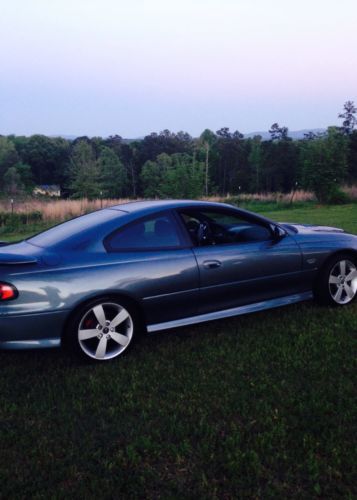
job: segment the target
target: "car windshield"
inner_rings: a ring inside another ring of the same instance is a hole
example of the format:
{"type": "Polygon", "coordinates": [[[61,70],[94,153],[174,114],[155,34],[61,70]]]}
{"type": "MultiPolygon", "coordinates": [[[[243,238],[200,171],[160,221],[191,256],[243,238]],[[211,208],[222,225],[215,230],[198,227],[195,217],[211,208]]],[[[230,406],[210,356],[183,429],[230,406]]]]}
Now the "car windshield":
{"type": "Polygon", "coordinates": [[[61,242],[67,240],[80,233],[91,229],[97,226],[99,227],[104,223],[116,218],[125,213],[118,210],[105,209],[81,216],[70,220],[55,226],[28,239],[27,241],[32,244],[44,248],[56,245],[61,242]]]}

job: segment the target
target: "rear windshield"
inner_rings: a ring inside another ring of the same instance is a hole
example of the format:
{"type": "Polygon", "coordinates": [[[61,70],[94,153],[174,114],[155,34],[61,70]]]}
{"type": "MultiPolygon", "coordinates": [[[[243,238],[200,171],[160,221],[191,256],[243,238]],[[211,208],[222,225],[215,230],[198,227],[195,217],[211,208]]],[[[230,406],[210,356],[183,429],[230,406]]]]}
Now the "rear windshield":
{"type": "Polygon", "coordinates": [[[96,227],[100,227],[104,223],[119,217],[125,213],[118,210],[106,209],[94,212],[70,220],[55,226],[28,239],[27,241],[32,244],[41,247],[50,247],[58,244],[73,237],[96,227]]]}

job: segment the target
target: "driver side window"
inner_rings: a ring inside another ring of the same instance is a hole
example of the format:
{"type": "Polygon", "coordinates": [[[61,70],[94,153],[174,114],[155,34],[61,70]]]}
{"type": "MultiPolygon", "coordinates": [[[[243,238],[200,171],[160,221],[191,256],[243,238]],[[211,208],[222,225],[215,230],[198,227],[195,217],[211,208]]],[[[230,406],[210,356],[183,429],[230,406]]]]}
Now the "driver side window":
{"type": "Polygon", "coordinates": [[[268,227],[251,220],[233,212],[219,210],[215,211],[209,210],[189,210],[181,213],[182,219],[190,236],[194,246],[221,245],[268,241],[272,239],[272,234],[268,227]]]}

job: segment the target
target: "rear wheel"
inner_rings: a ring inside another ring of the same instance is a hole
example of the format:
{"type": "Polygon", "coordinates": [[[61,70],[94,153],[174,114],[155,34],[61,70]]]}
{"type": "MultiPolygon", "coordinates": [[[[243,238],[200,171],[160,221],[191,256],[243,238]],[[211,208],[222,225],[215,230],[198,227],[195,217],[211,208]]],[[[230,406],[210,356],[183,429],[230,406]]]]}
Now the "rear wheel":
{"type": "Polygon", "coordinates": [[[323,270],[319,278],[316,289],[316,297],[320,302],[324,304],[340,306],[345,305],[353,301],[357,294],[357,263],[355,258],[348,254],[341,254],[330,260],[323,270]]]}
{"type": "Polygon", "coordinates": [[[135,314],[131,307],[124,300],[110,299],[99,299],[83,306],[75,315],[67,332],[65,342],[72,352],[81,357],[87,360],[100,361],[107,361],[120,356],[127,350],[133,341],[136,325],[135,314]]]}

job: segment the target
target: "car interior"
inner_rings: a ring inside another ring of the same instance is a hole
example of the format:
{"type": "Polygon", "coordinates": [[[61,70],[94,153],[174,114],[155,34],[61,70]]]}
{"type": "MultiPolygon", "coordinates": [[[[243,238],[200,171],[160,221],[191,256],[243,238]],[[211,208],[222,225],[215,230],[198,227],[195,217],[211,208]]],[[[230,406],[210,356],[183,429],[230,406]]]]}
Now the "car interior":
{"type": "Polygon", "coordinates": [[[202,246],[224,244],[259,242],[270,240],[272,237],[272,233],[267,227],[244,220],[234,219],[229,217],[226,221],[224,217],[214,217],[214,215],[201,212],[190,213],[185,212],[180,215],[195,246],[202,246]]]}

